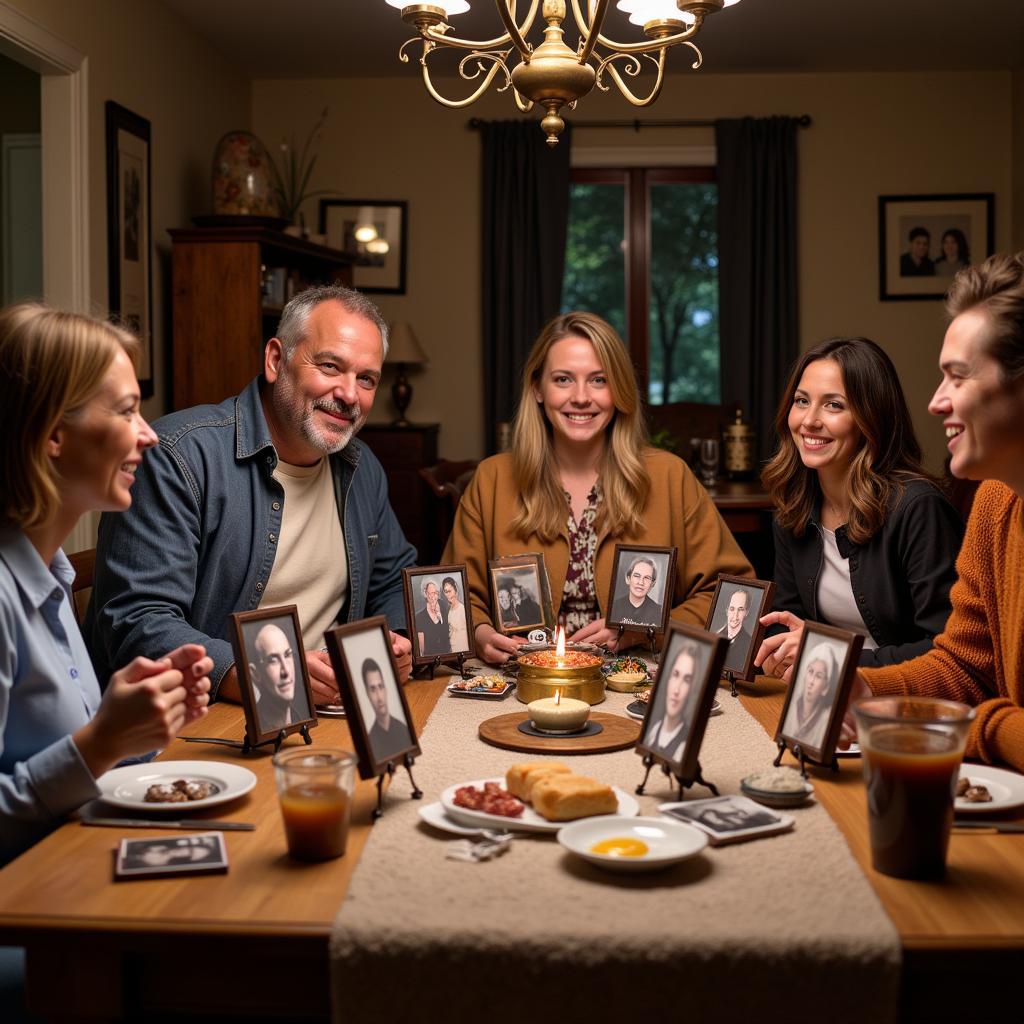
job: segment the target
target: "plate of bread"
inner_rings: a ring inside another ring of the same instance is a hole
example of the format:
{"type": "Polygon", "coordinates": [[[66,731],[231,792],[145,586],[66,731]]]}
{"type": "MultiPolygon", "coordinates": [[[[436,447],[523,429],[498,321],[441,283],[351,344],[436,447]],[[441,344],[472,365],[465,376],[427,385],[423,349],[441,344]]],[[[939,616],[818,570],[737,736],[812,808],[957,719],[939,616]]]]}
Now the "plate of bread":
{"type": "Polygon", "coordinates": [[[503,778],[493,778],[454,784],[441,792],[440,801],[447,815],[459,823],[470,826],[499,828],[522,831],[555,833],[569,821],[605,815],[636,816],[640,807],[635,798],[621,789],[588,777],[575,774],[568,766],[555,762],[531,762],[512,766],[503,778]]]}

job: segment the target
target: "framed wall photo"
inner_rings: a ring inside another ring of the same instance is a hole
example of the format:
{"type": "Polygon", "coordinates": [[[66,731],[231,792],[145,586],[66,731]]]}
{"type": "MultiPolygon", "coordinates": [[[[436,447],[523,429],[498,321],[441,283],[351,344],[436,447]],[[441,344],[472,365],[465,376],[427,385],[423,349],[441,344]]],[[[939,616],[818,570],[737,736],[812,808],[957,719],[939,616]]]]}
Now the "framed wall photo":
{"type": "Polygon", "coordinates": [[[543,553],[532,552],[518,555],[500,557],[488,561],[492,602],[492,615],[495,628],[506,635],[525,633],[537,628],[554,629],[554,623],[549,582],[543,553]]]}
{"type": "Polygon", "coordinates": [[[646,631],[651,630],[657,635],[665,632],[674,592],[676,549],[617,544],[614,553],[612,580],[607,603],[608,613],[605,617],[607,627],[646,631]]]}
{"type": "Polygon", "coordinates": [[[636,748],[637,752],[665,765],[678,779],[688,783],[697,778],[699,750],[710,714],[728,644],[723,637],[673,621],[669,626],[659,667],[636,748]]]}
{"type": "Polygon", "coordinates": [[[234,627],[232,642],[246,723],[246,735],[252,746],[317,724],[314,700],[305,659],[301,630],[296,605],[265,608],[232,615],[234,627]]]}
{"type": "Polygon", "coordinates": [[[408,227],[407,202],[403,200],[376,200],[320,199],[319,231],[326,235],[328,245],[344,252],[353,259],[353,287],[368,293],[406,294],[407,233],[408,227]]]}
{"type": "Polygon", "coordinates": [[[970,193],[942,195],[902,195],[880,196],[878,201],[880,301],[934,300],[943,299],[956,272],[963,267],[980,262],[994,251],[994,193],[970,193]]]}
{"type": "Polygon", "coordinates": [[[366,779],[381,775],[389,764],[400,765],[405,755],[418,756],[420,752],[409,706],[399,680],[390,642],[388,625],[384,616],[376,616],[327,630],[325,640],[347,714],[352,739],[359,761],[360,778],[366,779]]]}
{"type": "Polygon", "coordinates": [[[794,667],[775,738],[776,744],[787,747],[798,757],[821,764],[831,764],[842,723],[842,715],[857,668],[864,637],[858,634],[807,620],[794,663],[794,667]]]}
{"type": "Polygon", "coordinates": [[[153,360],[152,315],[150,122],[112,101],[106,101],[108,285],[108,303],[110,315],[138,336],[142,345],[138,374],[142,398],[153,395],[153,360]]]}
{"type": "Polygon", "coordinates": [[[403,581],[408,631],[412,643],[414,664],[434,663],[457,660],[458,655],[472,654],[472,635],[470,615],[467,605],[467,584],[466,565],[460,564],[409,568],[403,569],[403,581]]]}
{"type": "Polygon", "coordinates": [[[720,574],[705,628],[710,632],[724,637],[727,642],[727,652],[722,667],[723,672],[731,672],[735,679],[750,680],[753,675],[753,661],[766,629],[760,624],[760,617],[770,611],[775,588],[774,582],[720,574]]]}

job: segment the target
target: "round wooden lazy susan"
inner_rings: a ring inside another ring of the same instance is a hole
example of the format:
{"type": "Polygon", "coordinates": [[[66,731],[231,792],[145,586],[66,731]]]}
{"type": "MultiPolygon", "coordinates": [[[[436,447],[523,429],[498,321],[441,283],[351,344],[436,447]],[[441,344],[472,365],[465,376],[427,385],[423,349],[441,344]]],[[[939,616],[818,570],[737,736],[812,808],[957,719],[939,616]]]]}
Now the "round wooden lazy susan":
{"type": "Polygon", "coordinates": [[[602,712],[591,712],[590,720],[602,725],[602,730],[595,735],[531,736],[519,731],[519,725],[530,717],[525,711],[498,716],[484,721],[479,727],[479,736],[485,742],[500,748],[525,752],[564,755],[587,754],[615,751],[633,746],[639,737],[640,728],[638,723],[621,716],[602,712]]]}

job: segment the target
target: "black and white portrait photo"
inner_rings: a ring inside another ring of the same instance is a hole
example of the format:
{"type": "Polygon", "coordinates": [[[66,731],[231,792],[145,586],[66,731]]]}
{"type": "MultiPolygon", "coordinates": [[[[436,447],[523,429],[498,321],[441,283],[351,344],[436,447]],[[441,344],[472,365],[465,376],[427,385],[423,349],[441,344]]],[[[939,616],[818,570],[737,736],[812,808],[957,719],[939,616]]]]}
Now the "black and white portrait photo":
{"type": "Polygon", "coordinates": [[[778,814],[744,796],[722,796],[668,805],[663,805],[659,808],[662,812],[701,829],[720,842],[727,842],[756,835],[785,830],[792,824],[792,818],[778,814]]]}
{"type": "Polygon", "coordinates": [[[413,645],[413,655],[417,663],[438,659],[446,660],[453,656],[471,653],[469,615],[465,600],[467,590],[465,565],[410,568],[403,571],[407,617],[413,645]]]}
{"type": "Polygon", "coordinates": [[[228,870],[227,856],[222,835],[219,831],[185,836],[136,839],[123,839],[119,848],[115,874],[118,879],[165,876],[172,874],[192,874],[222,872],[228,870]]]}
{"type": "Polygon", "coordinates": [[[492,606],[495,628],[504,633],[528,632],[532,629],[552,625],[548,621],[547,608],[549,601],[542,555],[529,554],[491,560],[488,564],[491,582],[492,606]]]}
{"type": "Polygon", "coordinates": [[[609,601],[610,613],[606,617],[607,624],[613,627],[623,626],[628,629],[651,629],[659,633],[664,631],[673,590],[675,549],[647,548],[632,548],[617,545],[613,567],[611,595],[609,601]]]}
{"type": "Polygon", "coordinates": [[[729,643],[722,670],[733,673],[735,677],[746,679],[751,675],[752,660],[764,631],[759,622],[760,617],[768,612],[775,585],[771,582],[721,575],[716,589],[708,619],[708,630],[724,638],[729,643]]]}

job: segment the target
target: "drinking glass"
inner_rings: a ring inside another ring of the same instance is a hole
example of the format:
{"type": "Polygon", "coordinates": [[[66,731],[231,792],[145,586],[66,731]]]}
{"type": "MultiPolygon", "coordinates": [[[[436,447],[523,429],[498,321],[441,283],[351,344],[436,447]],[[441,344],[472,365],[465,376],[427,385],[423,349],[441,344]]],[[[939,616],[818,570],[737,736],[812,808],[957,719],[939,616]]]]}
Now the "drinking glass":
{"type": "Polygon", "coordinates": [[[853,705],[866,785],[873,868],[884,874],[907,879],[939,878],[944,874],[950,829],[952,824],[955,789],[970,723],[976,714],[972,708],[956,701],[918,697],[897,696],[864,698],[853,705]]]}
{"type": "Polygon", "coordinates": [[[720,451],[718,438],[705,438],[700,440],[699,460],[701,481],[706,488],[713,488],[718,480],[720,451]]]}
{"type": "Polygon", "coordinates": [[[336,747],[316,750],[304,746],[278,752],[273,758],[281,811],[290,855],[298,859],[316,861],[341,857],[345,852],[355,781],[356,756],[350,752],[336,747]]]}

